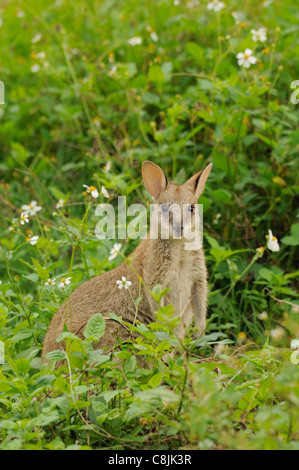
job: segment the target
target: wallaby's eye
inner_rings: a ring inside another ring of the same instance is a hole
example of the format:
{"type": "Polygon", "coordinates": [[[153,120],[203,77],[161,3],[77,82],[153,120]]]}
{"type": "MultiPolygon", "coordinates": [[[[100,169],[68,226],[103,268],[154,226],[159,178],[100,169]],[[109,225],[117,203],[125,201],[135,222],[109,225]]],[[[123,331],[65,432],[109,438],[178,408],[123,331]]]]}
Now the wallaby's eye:
{"type": "Polygon", "coordinates": [[[193,213],[195,209],[195,206],[194,205],[190,205],[188,208],[188,212],[193,213]]]}
{"type": "Polygon", "coordinates": [[[166,204],[162,204],[161,207],[162,212],[166,213],[167,211],[168,213],[168,206],[166,204]]]}

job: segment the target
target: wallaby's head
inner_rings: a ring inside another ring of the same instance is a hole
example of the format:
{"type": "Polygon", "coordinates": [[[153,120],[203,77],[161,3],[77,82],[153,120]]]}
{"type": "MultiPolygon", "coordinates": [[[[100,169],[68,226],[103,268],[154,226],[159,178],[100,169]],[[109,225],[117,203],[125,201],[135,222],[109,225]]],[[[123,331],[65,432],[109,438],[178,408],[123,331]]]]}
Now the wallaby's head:
{"type": "MultiPolygon", "coordinates": [[[[159,213],[158,222],[160,230],[160,235],[166,230],[169,234],[169,238],[189,238],[188,234],[194,232],[197,214],[196,205],[200,196],[204,189],[206,181],[212,168],[212,163],[208,164],[204,169],[193,176],[186,182],[182,185],[178,185],[168,182],[164,171],[157,165],[149,161],[144,161],[142,168],[143,179],[145,187],[153,199],[159,213]]],[[[162,238],[166,238],[162,235],[162,238]]]]}

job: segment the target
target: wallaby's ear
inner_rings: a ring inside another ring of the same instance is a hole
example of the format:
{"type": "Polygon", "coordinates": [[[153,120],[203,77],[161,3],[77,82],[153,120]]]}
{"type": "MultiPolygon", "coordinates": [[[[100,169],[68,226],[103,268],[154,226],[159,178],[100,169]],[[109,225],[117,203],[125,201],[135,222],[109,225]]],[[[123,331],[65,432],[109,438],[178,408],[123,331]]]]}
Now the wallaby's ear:
{"type": "Polygon", "coordinates": [[[213,165],[212,163],[209,163],[204,169],[192,177],[188,180],[187,184],[191,186],[196,195],[197,199],[201,195],[204,189],[204,187],[213,165]]]}
{"type": "Polygon", "coordinates": [[[161,193],[166,189],[167,183],[167,179],[162,169],[157,165],[149,161],[144,161],[142,167],[142,172],[144,184],[147,191],[157,200],[161,193]]]}

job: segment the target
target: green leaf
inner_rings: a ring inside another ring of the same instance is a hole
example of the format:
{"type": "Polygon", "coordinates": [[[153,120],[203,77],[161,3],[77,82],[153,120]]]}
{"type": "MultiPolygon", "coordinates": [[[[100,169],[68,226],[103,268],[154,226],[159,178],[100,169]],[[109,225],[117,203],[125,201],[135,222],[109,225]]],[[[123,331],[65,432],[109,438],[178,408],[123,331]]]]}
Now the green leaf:
{"type": "Polygon", "coordinates": [[[45,280],[49,278],[49,274],[47,270],[40,265],[38,261],[32,258],[31,258],[36,270],[36,271],[40,278],[43,278],[41,279],[45,280]]]}
{"type": "Polygon", "coordinates": [[[20,358],[16,360],[15,364],[17,373],[21,374],[22,375],[26,375],[29,371],[31,367],[30,368],[30,363],[27,359],[23,358],[20,358]]]}
{"type": "Polygon", "coordinates": [[[162,72],[163,72],[165,79],[166,82],[171,80],[172,74],[172,70],[173,66],[172,62],[164,62],[161,67],[162,72]]]}
{"type": "Polygon", "coordinates": [[[213,123],[215,122],[215,118],[214,115],[209,112],[205,110],[201,110],[196,113],[197,117],[199,117],[205,121],[205,122],[209,123],[213,123]]]}
{"type": "Polygon", "coordinates": [[[147,383],[151,388],[155,388],[159,386],[162,380],[163,376],[161,373],[158,373],[151,377],[147,383]]]}
{"type": "Polygon", "coordinates": [[[299,243],[299,223],[298,223],[291,225],[291,235],[283,237],[281,240],[281,242],[287,245],[292,246],[297,246],[299,243]]]}
{"type": "Polygon", "coordinates": [[[55,350],[50,352],[45,355],[45,358],[50,361],[57,361],[64,360],[66,356],[66,353],[63,351],[59,350],[55,350]]]}
{"type": "Polygon", "coordinates": [[[151,292],[151,294],[155,301],[159,304],[162,298],[169,290],[169,288],[164,289],[163,290],[161,285],[156,285],[151,292]]]}
{"type": "Polygon", "coordinates": [[[148,92],[143,93],[142,98],[142,100],[145,104],[158,105],[160,102],[161,101],[159,96],[151,92],[147,91],[148,92]]]}
{"type": "Polygon", "coordinates": [[[125,392],[125,390],[121,389],[116,389],[114,390],[109,390],[102,393],[101,395],[107,403],[116,396],[120,394],[124,394],[125,392]]]}
{"type": "Polygon", "coordinates": [[[142,403],[141,404],[139,400],[136,400],[136,402],[132,403],[129,407],[124,416],[124,421],[127,422],[138,416],[143,415],[147,412],[151,412],[151,405],[148,403],[142,403]]]}
{"type": "Polygon", "coordinates": [[[148,72],[148,80],[156,85],[157,88],[161,88],[161,87],[165,81],[165,76],[160,66],[158,65],[151,65],[148,72]]]}
{"type": "Polygon", "coordinates": [[[205,49],[201,47],[197,44],[193,42],[189,42],[188,44],[187,42],[187,51],[188,51],[190,55],[192,55],[194,59],[195,59],[200,63],[204,62],[203,61],[203,60],[205,49]]]}
{"type": "Polygon", "coordinates": [[[220,201],[224,204],[232,204],[232,197],[230,193],[226,190],[222,189],[217,189],[212,192],[212,197],[213,195],[214,199],[220,201]]]}
{"type": "Polygon", "coordinates": [[[105,331],[105,321],[101,313],[97,313],[91,317],[88,321],[84,331],[83,333],[85,338],[88,339],[90,338],[97,341],[102,337],[105,331]]]}
{"type": "Polygon", "coordinates": [[[70,332],[64,332],[60,334],[56,340],[58,342],[60,342],[66,339],[70,339],[77,340],[81,341],[81,339],[77,336],[74,334],[70,332]]]}
{"type": "Polygon", "coordinates": [[[161,386],[156,388],[137,392],[135,396],[143,402],[150,402],[154,400],[156,401],[157,400],[163,402],[170,403],[178,401],[180,398],[180,396],[175,394],[174,392],[168,389],[164,386],[161,386]]]}
{"type": "Polygon", "coordinates": [[[4,429],[9,430],[15,429],[17,427],[17,423],[11,420],[1,420],[0,423],[0,429],[4,429]]]}
{"type": "Polygon", "coordinates": [[[217,153],[214,153],[212,159],[213,159],[213,163],[215,167],[223,171],[227,174],[233,174],[234,172],[234,168],[228,156],[223,153],[219,152],[215,152],[217,153]]]}

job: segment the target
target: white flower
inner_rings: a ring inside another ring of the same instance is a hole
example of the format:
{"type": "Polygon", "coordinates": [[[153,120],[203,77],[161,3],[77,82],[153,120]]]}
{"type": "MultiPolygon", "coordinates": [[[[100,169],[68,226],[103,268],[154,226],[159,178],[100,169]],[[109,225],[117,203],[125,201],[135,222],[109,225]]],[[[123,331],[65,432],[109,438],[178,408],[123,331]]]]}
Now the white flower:
{"type": "Polygon", "coordinates": [[[111,161],[108,161],[104,167],[103,168],[104,172],[108,173],[110,170],[112,165],[111,161]]]}
{"type": "Polygon", "coordinates": [[[154,31],[152,31],[150,35],[151,35],[151,39],[155,42],[157,42],[159,38],[158,37],[157,33],[154,31]]]}
{"type": "Polygon", "coordinates": [[[212,223],[214,224],[218,224],[219,220],[221,217],[221,213],[217,213],[214,217],[212,223]]]}
{"type": "Polygon", "coordinates": [[[119,289],[123,289],[121,288],[125,287],[123,288],[127,289],[132,285],[131,281],[127,281],[125,277],[122,277],[122,280],[117,280],[116,283],[117,284],[119,289]]]}
{"type": "Polygon", "coordinates": [[[67,278],[65,278],[61,279],[59,286],[60,289],[64,289],[65,285],[71,284],[70,283],[70,281],[71,277],[67,278]]]}
{"type": "Polygon", "coordinates": [[[108,76],[111,77],[112,77],[116,75],[117,71],[117,65],[114,64],[110,70],[109,69],[108,76]]]}
{"type": "Polygon", "coordinates": [[[21,225],[25,225],[24,224],[29,222],[28,214],[24,212],[24,213],[21,214],[20,221],[21,225]]]}
{"type": "Polygon", "coordinates": [[[299,339],[292,339],[291,342],[290,347],[293,349],[299,349],[299,339]]]}
{"type": "Polygon", "coordinates": [[[251,29],[250,33],[251,31],[253,41],[257,42],[257,41],[261,42],[265,42],[267,39],[267,35],[266,28],[262,27],[263,28],[257,29],[259,30],[251,29]]]}
{"type": "Polygon", "coordinates": [[[22,209],[25,213],[30,215],[33,216],[42,209],[42,207],[37,205],[37,202],[35,201],[31,201],[31,203],[27,205],[23,205],[22,208],[22,209]]]}
{"type": "Polygon", "coordinates": [[[231,14],[236,22],[236,24],[240,24],[240,23],[245,17],[243,13],[242,12],[238,12],[232,11],[231,14]]]}
{"type": "Polygon", "coordinates": [[[179,0],[174,0],[173,4],[176,6],[180,5],[179,4],[179,0]]]}
{"type": "Polygon", "coordinates": [[[40,41],[42,36],[40,35],[42,34],[38,34],[32,38],[31,41],[32,43],[36,43],[40,41]]]}
{"type": "Polygon", "coordinates": [[[109,198],[109,194],[105,187],[103,185],[101,188],[101,193],[104,197],[109,198]]]}
{"type": "Polygon", "coordinates": [[[268,315],[266,311],[264,311],[258,315],[256,316],[261,320],[266,320],[268,317],[268,315]]]}
{"type": "Polygon", "coordinates": [[[25,15],[24,11],[20,10],[17,10],[16,16],[19,18],[21,18],[25,17],[25,15]]]}
{"type": "Polygon", "coordinates": [[[37,242],[39,238],[39,236],[30,236],[26,238],[26,242],[31,244],[32,245],[36,245],[37,242]]]}
{"type": "Polygon", "coordinates": [[[247,48],[244,53],[239,52],[236,57],[237,57],[238,61],[238,65],[243,67],[248,68],[253,64],[254,64],[257,62],[257,58],[252,55],[252,50],[248,48],[247,48]]]}
{"type": "Polygon", "coordinates": [[[151,39],[155,42],[159,41],[157,40],[159,39],[157,34],[153,28],[152,28],[149,24],[146,28],[149,33],[150,33],[151,39]]]}
{"type": "Polygon", "coordinates": [[[225,350],[226,349],[226,345],[219,343],[220,344],[216,344],[214,348],[214,352],[216,356],[220,356],[225,350]]]}
{"type": "Polygon", "coordinates": [[[224,2],[217,0],[212,0],[212,1],[208,3],[207,8],[209,10],[213,10],[211,11],[217,12],[224,8],[226,6],[224,2]]]}
{"type": "Polygon", "coordinates": [[[192,0],[188,2],[187,5],[189,8],[193,8],[198,6],[199,5],[199,1],[197,0],[192,0]]]}
{"type": "Polygon", "coordinates": [[[140,37],[133,37],[128,40],[128,45],[129,43],[132,47],[136,47],[134,46],[138,45],[142,44],[142,38],[140,37]]]}
{"type": "Polygon", "coordinates": [[[99,196],[99,192],[98,191],[94,186],[90,186],[84,185],[82,186],[86,188],[86,193],[91,194],[93,198],[97,198],[99,196]]]}
{"type": "Polygon", "coordinates": [[[46,53],[43,51],[40,52],[36,54],[36,58],[40,59],[44,59],[46,57],[46,53]]]}
{"type": "Polygon", "coordinates": [[[0,286],[2,284],[2,280],[0,280],[0,286]]]}
{"type": "Polygon", "coordinates": [[[40,65],[38,64],[33,64],[31,67],[31,72],[36,73],[40,71],[40,65]]]}
{"type": "Polygon", "coordinates": [[[273,340],[277,341],[283,338],[285,333],[284,329],[282,327],[278,326],[270,331],[270,334],[273,339],[273,340]]]}
{"type": "Polygon", "coordinates": [[[121,248],[121,243],[116,243],[110,251],[110,254],[108,260],[110,261],[114,259],[118,254],[121,248]]]}
{"type": "Polygon", "coordinates": [[[56,285],[56,280],[55,278],[53,279],[47,279],[47,281],[43,284],[46,285],[54,285],[52,286],[56,285]]]}
{"type": "Polygon", "coordinates": [[[0,28],[3,24],[3,20],[0,14],[0,28]]]}
{"type": "Polygon", "coordinates": [[[280,249],[279,243],[278,242],[277,237],[273,236],[272,232],[269,228],[269,235],[266,235],[267,240],[268,238],[267,247],[268,249],[274,252],[278,252],[280,249]]]}
{"type": "Polygon", "coordinates": [[[92,123],[93,123],[95,127],[99,129],[100,127],[100,120],[96,117],[92,119],[92,123]]]}
{"type": "Polygon", "coordinates": [[[299,313],[299,305],[293,305],[291,309],[291,312],[297,314],[299,313]]]}
{"type": "Polygon", "coordinates": [[[56,205],[56,209],[59,209],[63,207],[65,201],[63,200],[65,199],[59,199],[59,200],[56,205]]]}

